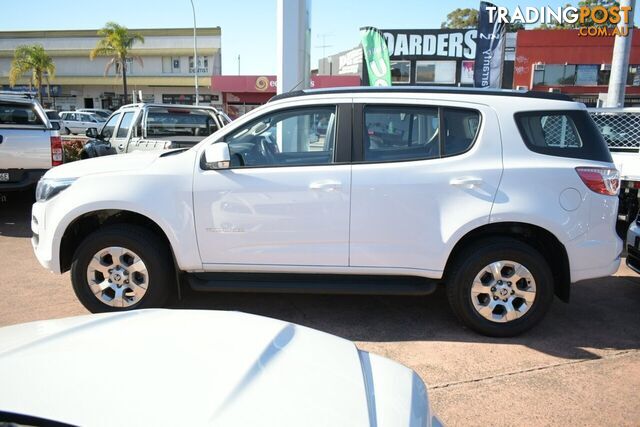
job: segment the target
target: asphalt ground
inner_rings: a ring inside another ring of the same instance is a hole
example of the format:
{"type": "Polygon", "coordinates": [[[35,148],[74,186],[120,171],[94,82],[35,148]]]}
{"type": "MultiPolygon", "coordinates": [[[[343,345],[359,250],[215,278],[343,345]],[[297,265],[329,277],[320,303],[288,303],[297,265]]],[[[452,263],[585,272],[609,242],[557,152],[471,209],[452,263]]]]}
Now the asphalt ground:
{"type": "MultiPolygon", "coordinates": [[[[397,297],[259,294],[208,294],[189,292],[174,308],[237,310],[286,320],[328,332],[354,341],[359,348],[385,356],[414,369],[428,385],[434,412],[448,425],[617,425],[640,425],[640,277],[623,265],[614,276],[578,283],[573,286],[571,304],[564,304],[557,299],[544,321],[531,331],[517,338],[505,339],[486,338],[464,328],[455,320],[441,289],[429,297],[397,297]]],[[[37,262],[31,248],[29,223],[31,199],[30,194],[0,194],[0,326],[32,321],[79,315],[88,313],[74,297],[68,273],[58,276],[44,270],[37,262]]]]}

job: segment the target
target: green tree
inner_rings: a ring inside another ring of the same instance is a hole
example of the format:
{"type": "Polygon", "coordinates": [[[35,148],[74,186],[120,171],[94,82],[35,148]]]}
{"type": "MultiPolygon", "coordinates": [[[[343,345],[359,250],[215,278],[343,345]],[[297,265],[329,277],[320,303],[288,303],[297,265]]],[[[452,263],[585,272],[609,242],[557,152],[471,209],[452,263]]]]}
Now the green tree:
{"type": "Polygon", "coordinates": [[[469,29],[476,28],[478,24],[478,10],[470,8],[457,8],[448,14],[446,21],[441,23],[441,28],[460,29],[469,29]]]}
{"type": "Polygon", "coordinates": [[[49,85],[49,80],[54,78],[56,68],[54,62],[41,45],[22,45],[15,50],[9,73],[9,82],[11,87],[14,87],[23,75],[27,73],[31,73],[29,87],[34,86],[37,90],[38,98],[42,103],[42,98],[41,89],[44,78],[49,85]]]}
{"type": "Polygon", "coordinates": [[[132,33],[125,27],[113,22],[107,22],[103,28],[98,31],[98,35],[102,37],[98,42],[96,46],[90,53],[90,59],[93,60],[99,56],[112,56],[105,68],[105,75],[107,75],[111,67],[115,65],[116,75],[122,75],[124,98],[126,104],[128,97],[126,67],[127,59],[135,60],[143,66],[142,58],[135,55],[131,55],[131,50],[135,42],[144,43],[144,37],[138,33],[132,33]]]}
{"type": "MultiPolygon", "coordinates": [[[[477,28],[479,12],[477,9],[465,8],[458,8],[447,14],[447,20],[441,24],[441,28],[460,29],[470,29],[477,28]]],[[[524,29],[524,25],[519,22],[515,23],[508,23],[506,26],[506,32],[516,32],[519,30],[524,29]]],[[[509,16],[506,17],[510,20],[509,16]]]]}

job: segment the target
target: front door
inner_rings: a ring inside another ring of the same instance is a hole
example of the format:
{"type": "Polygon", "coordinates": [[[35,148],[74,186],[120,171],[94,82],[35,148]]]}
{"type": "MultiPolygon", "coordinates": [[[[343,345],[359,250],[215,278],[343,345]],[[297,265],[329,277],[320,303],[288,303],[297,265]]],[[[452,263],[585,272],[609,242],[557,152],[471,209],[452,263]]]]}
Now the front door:
{"type": "Polygon", "coordinates": [[[350,199],[350,165],[336,162],[336,147],[349,141],[336,141],[337,105],[327,105],[283,110],[268,113],[237,128],[224,136],[224,141],[229,144],[231,155],[231,168],[224,170],[204,170],[197,165],[194,181],[194,206],[199,250],[206,270],[220,270],[220,264],[268,265],[276,268],[286,266],[348,266],[349,209],[350,199]]]}
{"type": "Polygon", "coordinates": [[[113,138],[111,140],[111,146],[116,150],[118,154],[124,154],[127,150],[127,146],[129,138],[129,133],[132,126],[133,120],[135,115],[135,111],[127,111],[123,113],[122,118],[114,132],[113,138]]]}

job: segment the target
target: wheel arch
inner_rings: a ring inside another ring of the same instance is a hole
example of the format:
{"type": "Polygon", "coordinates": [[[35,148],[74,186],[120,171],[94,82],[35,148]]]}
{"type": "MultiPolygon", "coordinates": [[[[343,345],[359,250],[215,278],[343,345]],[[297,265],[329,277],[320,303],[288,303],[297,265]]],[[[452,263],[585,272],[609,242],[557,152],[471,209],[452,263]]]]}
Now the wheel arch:
{"type": "Polygon", "coordinates": [[[160,225],[152,219],[147,216],[137,212],[121,209],[102,209],[87,212],[75,218],[65,229],[60,242],[59,257],[60,273],[65,272],[69,270],[72,262],[74,253],[79,244],[91,233],[102,227],[115,224],[131,224],[140,226],[151,231],[164,241],[171,252],[176,270],[178,272],[178,266],[173,247],[169,238],[160,225]]]}
{"type": "Polygon", "coordinates": [[[444,276],[445,282],[451,273],[451,269],[457,256],[468,246],[480,240],[492,237],[509,237],[514,238],[534,247],[547,261],[552,271],[554,283],[554,292],[563,302],[569,302],[570,292],[570,268],[568,256],[565,246],[561,242],[554,234],[543,228],[529,223],[511,222],[499,222],[486,224],[469,231],[455,245],[450,253],[445,267],[444,276]]]}

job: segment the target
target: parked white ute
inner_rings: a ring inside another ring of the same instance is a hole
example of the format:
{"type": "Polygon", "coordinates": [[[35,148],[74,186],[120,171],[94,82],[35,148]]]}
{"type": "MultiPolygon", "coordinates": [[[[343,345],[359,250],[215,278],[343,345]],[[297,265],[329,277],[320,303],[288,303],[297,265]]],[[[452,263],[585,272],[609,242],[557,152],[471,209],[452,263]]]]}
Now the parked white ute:
{"type": "Polygon", "coordinates": [[[431,411],[426,387],[418,375],[410,369],[383,357],[358,350],[352,342],[309,328],[273,319],[236,312],[189,310],[143,310],[135,312],[93,315],[37,322],[0,328],[0,425],[49,425],[53,422],[82,426],[378,426],[441,426],[431,411]]]}
{"type": "Polygon", "coordinates": [[[622,243],[615,233],[619,179],[607,147],[584,106],[561,95],[533,92],[419,88],[346,88],[297,92],[278,97],[223,128],[191,149],[94,159],[65,165],[48,172],[40,182],[33,210],[33,246],[42,265],[58,274],[70,270],[73,287],[80,301],[92,312],[113,311],[162,306],[182,282],[198,290],[428,294],[440,283],[445,283],[452,309],[466,326],[486,335],[501,336],[517,335],[542,320],[555,294],[567,302],[571,283],[612,274],[619,266],[622,243]]]}

